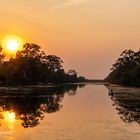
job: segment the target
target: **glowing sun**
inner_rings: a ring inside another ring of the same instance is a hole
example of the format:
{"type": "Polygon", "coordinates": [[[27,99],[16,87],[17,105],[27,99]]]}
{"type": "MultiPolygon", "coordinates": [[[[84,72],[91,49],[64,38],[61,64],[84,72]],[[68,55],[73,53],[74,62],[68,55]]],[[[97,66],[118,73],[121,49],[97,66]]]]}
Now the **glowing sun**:
{"type": "Polygon", "coordinates": [[[23,44],[23,40],[20,38],[16,36],[8,36],[4,38],[2,42],[2,46],[5,52],[8,53],[12,53],[13,54],[17,52],[17,51],[22,49],[23,44]]]}
{"type": "Polygon", "coordinates": [[[7,40],[6,44],[8,49],[11,51],[15,51],[18,50],[19,46],[19,44],[17,40],[15,39],[9,39],[11,40],[7,40]]]}

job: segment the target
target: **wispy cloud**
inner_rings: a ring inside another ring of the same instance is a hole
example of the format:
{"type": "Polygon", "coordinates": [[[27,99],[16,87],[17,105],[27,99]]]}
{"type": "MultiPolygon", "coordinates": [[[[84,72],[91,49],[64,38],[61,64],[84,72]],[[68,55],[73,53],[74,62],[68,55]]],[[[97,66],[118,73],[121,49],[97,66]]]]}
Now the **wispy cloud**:
{"type": "Polygon", "coordinates": [[[59,4],[53,8],[61,8],[73,5],[79,4],[85,2],[89,1],[87,0],[66,0],[66,1],[60,4],[59,4]]]}

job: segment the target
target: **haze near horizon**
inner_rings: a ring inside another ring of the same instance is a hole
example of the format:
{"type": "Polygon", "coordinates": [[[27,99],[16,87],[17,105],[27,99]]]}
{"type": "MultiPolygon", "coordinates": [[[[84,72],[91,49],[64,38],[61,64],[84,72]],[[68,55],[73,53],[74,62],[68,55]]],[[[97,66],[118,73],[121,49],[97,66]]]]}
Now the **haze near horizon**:
{"type": "Polygon", "coordinates": [[[8,0],[5,0],[1,2],[0,8],[1,24],[0,30],[1,32],[0,36],[1,40],[8,35],[15,35],[21,37],[26,42],[31,42],[36,43],[44,48],[43,49],[49,54],[54,54],[62,58],[64,62],[64,67],[67,69],[74,69],[78,71],[80,75],[82,75],[88,78],[95,78],[93,79],[101,78],[105,78],[109,74],[111,66],[118,57],[123,50],[128,49],[138,50],[140,41],[139,39],[140,33],[140,26],[139,28],[140,20],[139,16],[140,14],[140,8],[139,10],[140,1],[136,0],[135,1],[127,0],[119,0],[115,1],[111,0],[60,0],[62,1],[54,0],[39,0],[29,0],[31,1],[23,0],[16,0],[12,1],[8,0]]]}

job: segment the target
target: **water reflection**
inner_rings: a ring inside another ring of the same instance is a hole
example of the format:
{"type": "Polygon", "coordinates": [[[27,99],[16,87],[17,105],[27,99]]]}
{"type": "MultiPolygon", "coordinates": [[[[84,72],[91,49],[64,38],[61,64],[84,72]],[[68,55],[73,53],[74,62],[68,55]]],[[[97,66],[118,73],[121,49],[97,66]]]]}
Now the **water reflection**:
{"type": "Polygon", "coordinates": [[[53,87],[40,87],[28,88],[12,90],[13,89],[8,90],[6,88],[3,94],[0,94],[0,118],[12,123],[16,119],[20,120],[22,121],[22,125],[24,128],[33,127],[37,126],[41,120],[45,117],[45,113],[52,113],[58,111],[63,107],[62,103],[62,99],[63,99],[65,94],[67,94],[71,96],[75,95],[78,88],[81,88],[85,86],[84,84],[72,84],[74,85],[67,84],[69,85],[64,85],[53,87]],[[10,95],[9,92],[11,90],[12,93],[10,95]]]}
{"type": "Polygon", "coordinates": [[[126,93],[122,92],[120,92],[114,93],[111,89],[109,92],[109,97],[110,95],[112,102],[113,100],[113,106],[115,106],[116,110],[117,110],[119,115],[120,115],[121,120],[126,123],[137,122],[140,126],[140,93],[135,92],[137,93],[125,92],[126,93]]]}
{"type": "Polygon", "coordinates": [[[4,113],[3,111],[2,117],[1,115],[2,119],[4,119],[9,122],[14,122],[15,120],[15,112],[12,111],[8,112],[10,111],[5,111],[4,113]]]}

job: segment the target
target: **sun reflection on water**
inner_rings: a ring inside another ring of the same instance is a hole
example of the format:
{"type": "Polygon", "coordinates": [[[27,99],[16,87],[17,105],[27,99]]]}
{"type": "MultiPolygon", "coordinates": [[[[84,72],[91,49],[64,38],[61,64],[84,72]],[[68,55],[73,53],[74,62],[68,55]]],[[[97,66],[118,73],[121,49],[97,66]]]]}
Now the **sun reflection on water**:
{"type": "Polygon", "coordinates": [[[4,119],[8,122],[12,122],[11,123],[15,122],[15,112],[11,112],[7,111],[5,113],[4,111],[3,117],[4,115],[4,119]]]}

